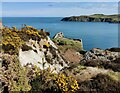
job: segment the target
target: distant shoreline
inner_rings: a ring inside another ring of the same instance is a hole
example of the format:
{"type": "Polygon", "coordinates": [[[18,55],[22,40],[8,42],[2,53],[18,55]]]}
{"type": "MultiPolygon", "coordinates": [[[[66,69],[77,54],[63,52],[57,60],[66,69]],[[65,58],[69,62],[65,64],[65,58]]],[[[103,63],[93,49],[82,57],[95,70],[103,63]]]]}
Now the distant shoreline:
{"type": "Polygon", "coordinates": [[[118,14],[114,15],[110,15],[98,14],[93,14],[95,15],[83,16],[73,16],[69,17],[65,17],[60,21],[69,21],[82,22],[102,22],[115,23],[120,23],[119,17],[120,15],[118,14]]]}

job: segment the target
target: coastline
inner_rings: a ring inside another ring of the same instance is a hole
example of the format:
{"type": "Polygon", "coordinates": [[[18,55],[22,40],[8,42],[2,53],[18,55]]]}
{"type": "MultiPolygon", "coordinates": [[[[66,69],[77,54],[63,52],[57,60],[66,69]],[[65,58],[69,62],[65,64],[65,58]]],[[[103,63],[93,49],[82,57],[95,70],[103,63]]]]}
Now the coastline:
{"type": "Polygon", "coordinates": [[[113,48],[105,50],[103,50],[99,48],[94,48],[88,51],[84,51],[84,49],[81,44],[82,42],[81,40],[77,40],[71,39],[64,37],[63,33],[57,34],[54,37],[52,41],[49,37],[50,33],[46,32],[42,29],[37,29],[31,26],[24,25],[21,29],[17,29],[16,27],[8,28],[10,27],[3,27],[2,29],[3,37],[1,47],[2,45],[2,50],[0,54],[0,60],[3,60],[2,66],[0,70],[3,72],[1,76],[2,83],[4,83],[3,87],[4,91],[15,91],[13,90],[22,91],[27,91],[32,92],[36,90],[42,91],[42,93],[50,93],[52,92],[48,92],[48,90],[53,92],[51,93],[58,91],[61,93],[62,88],[61,85],[66,84],[68,85],[64,85],[71,90],[71,86],[75,86],[72,90],[80,92],[81,91],[87,91],[86,88],[87,86],[87,89],[91,90],[90,84],[93,83],[94,85],[94,89],[98,90],[98,92],[101,88],[108,92],[109,85],[114,90],[120,91],[118,90],[119,86],[116,84],[120,84],[119,80],[120,64],[119,62],[120,58],[118,54],[120,52],[120,48],[113,48]],[[101,84],[100,80],[105,81],[105,84],[101,84]],[[100,85],[100,86],[96,88],[96,83],[100,85]],[[56,89],[54,90],[48,87],[53,87],[56,89]],[[7,85],[8,89],[4,90],[7,85]],[[104,86],[108,86],[108,88],[104,88],[104,86]],[[89,81],[92,79],[94,81],[89,81]],[[43,82],[47,82],[47,84],[45,83],[43,82]],[[38,86],[42,86],[42,88],[40,87],[38,86]],[[11,83],[14,82],[16,83],[11,83]]]}
{"type": "Polygon", "coordinates": [[[83,16],[76,16],[66,17],[61,20],[62,21],[68,21],[81,22],[103,22],[114,23],[118,23],[119,25],[120,21],[119,18],[119,14],[114,15],[110,15],[98,14],[92,14],[94,15],[85,16],[87,15],[83,16]]]}

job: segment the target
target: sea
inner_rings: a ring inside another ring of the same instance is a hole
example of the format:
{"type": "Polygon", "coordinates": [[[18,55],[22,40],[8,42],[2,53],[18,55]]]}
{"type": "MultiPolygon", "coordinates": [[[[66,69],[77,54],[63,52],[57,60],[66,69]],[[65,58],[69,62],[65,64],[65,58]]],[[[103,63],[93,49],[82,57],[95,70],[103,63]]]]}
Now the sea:
{"type": "Polygon", "coordinates": [[[50,38],[52,38],[55,34],[59,32],[63,32],[65,37],[69,38],[78,39],[82,39],[83,43],[83,46],[84,50],[91,50],[93,48],[97,48],[106,49],[114,47],[118,47],[118,24],[111,23],[99,22],[71,22],[61,21],[62,17],[3,17],[2,20],[4,26],[6,26],[10,27],[15,26],[19,29],[21,28],[23,24],[24,24],[35,27],[35,28],[39,29],[43,29],[48,32],[50,32],[50,38]]]}

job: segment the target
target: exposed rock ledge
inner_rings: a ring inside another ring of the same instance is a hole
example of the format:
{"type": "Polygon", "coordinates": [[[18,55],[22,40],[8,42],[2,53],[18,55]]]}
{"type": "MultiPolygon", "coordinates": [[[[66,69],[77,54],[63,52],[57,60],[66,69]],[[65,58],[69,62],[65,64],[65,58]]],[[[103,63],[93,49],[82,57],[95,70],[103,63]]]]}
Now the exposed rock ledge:
{"type": "Polygon", "coordinates": [[[120,15],[109,15],[97,14],[93,14],[95,15],[85,16],[76,16],[66,17],[61,20],[62,21],[73,21],[86,22],[102,22],[115,23],[120,23],[119,16],[120,15]]]}

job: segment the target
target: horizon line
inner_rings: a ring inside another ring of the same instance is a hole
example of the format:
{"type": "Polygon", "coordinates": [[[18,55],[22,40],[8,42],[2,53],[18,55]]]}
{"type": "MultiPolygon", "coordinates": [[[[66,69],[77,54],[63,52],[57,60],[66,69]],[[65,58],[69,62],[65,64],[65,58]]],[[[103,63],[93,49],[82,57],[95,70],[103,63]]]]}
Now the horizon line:
{"type": "Polygon", "coordinates": [[[64,16],[4,16],[0,17],[0,18],[5,17],[64,17],[77,16],[83,16],[88,15],[86,16],[97,14],[110,15],[119,15],[120,13],[107,14],[101,13],[94,13],[92,14],[86,14],[76,15],[64,16]]]}

